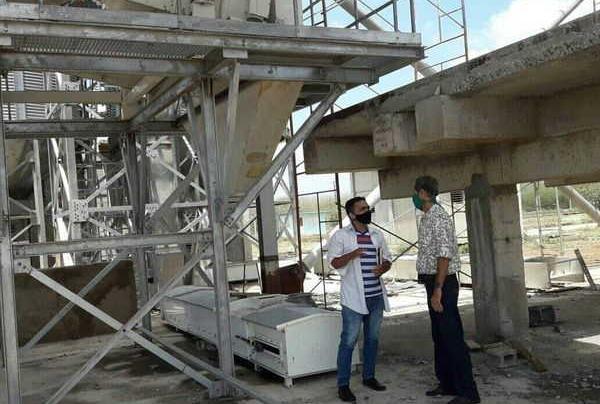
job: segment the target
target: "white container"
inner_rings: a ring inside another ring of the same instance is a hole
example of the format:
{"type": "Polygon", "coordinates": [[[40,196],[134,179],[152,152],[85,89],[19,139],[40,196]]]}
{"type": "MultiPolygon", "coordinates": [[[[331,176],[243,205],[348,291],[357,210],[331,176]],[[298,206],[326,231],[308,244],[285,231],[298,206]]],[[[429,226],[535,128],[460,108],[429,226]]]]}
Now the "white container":
{"type": "MultiPolygon", "coordinates": [[[[262,368],[270,371],[284,378],[286,386],[291,387],[295,378],[334,371],[337,369],[337,352],[342,325],[340,313],[286,301],[287,295],[264,295],[241,299],[234,296],[231,299],[230,306],[233,347],[234,354],[254,363],[256,369],[262,368]]],[[[212,344],[217,344],[216,314],[213,288],[181,286],[168,293],[161,303],[161,314],[163,321],[180,330],[198,337],[212,344]]],[[[354,350],[353,365],[359,364],[359,348],[354,350]]]]}

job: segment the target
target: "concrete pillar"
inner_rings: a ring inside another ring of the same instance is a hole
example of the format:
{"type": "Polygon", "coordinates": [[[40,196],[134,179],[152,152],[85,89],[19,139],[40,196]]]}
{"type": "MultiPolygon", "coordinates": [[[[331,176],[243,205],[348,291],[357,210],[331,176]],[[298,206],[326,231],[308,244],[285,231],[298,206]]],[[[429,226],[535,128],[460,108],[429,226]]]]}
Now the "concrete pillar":
{"type": "Polygon", "coordinates": [[[528,307],[525,283],[517,190],[515,185],[491,187],[484,176],[475,174],[466,192],[466,210],[473,289],[477,338],[481,343],[489,343],[504,339],[521,339],[526,335],[528,328],[528,307]]]}
{"type": "Polygon", "coordinates": [[[261,266],[261,273],[263,293],[270,293],[271,288],[270,286],[274,271],[279,267],[279,262],[277,240],[277,233],[276,214],[274,204],[274,193],[272,183],[269,183],[260,193],[257,199],[257,220],[259,240],[259,247],[260,253],[259,258],[261,266]]]}

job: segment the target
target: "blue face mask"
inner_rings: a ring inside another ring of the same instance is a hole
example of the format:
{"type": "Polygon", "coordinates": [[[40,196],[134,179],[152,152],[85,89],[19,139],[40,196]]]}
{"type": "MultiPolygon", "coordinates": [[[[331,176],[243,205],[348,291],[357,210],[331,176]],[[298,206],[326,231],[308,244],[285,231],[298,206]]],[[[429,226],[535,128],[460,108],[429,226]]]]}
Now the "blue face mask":
{"type": "Polygon", "coordinates": [[[423,201],[419,196],[419,195],[415,193],[412,197],[413,203],[416,209],[421,210],[423,210],[423,201]]]}

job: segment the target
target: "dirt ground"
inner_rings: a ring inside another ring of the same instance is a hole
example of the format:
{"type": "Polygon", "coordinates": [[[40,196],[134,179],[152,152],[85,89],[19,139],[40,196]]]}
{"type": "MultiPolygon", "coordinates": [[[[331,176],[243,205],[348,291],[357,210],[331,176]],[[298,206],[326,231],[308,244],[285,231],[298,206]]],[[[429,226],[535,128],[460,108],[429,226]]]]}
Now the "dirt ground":
{"type": "MultiPolygon", "coordinates": [[[[516,366],[503,369],[497,367],[497,359],[485,353],[477,352],[472,354],[475,375],[484,403],[600,403],[600,292],[581,289],[559,293],[530,296],[530,304],[552,304],[560,310],[561,324],[554,326],[531,329],[529,343],[534,353],[550,370],[545,373],[535,373],[522,358],[516,366]]],[[[394,302],[405,302],[404,306],[385,318],[382,330],[377,377],[389,387],[387,392],[375,393],[367,390],[360,385],[360,374],[354,375],[352,383],[359,403],[443,403],[448,400],[425,398],[424,391],[434,385],[432,355],[429,322],[423,303],[417,302],[422,296],[419,285],[410,285],[394,296],[394,302]]],[[[257,401],[244,399],[208,400],[204,389],[140,348],[125,343],[111,352],[65,399],[65,403],[93,403],[120,402],[152,404],[163,403],[206,403],[215,402],[252,403],[257,401]]],[[[26,403],[43,403],[63,382],[89,358],[106,338],[93,338],[66,343],[42,345],[23,359],[21,377],[26,403]]],[[[334,373],[296,380],[293,389],[284,388],[281,379],[267,373],[256,374],[250,365],[239,361],[236,375],[260,392],[281,403],[337,403],[334,373]]],[[[200,350],[193,339],[174,332],[161,325],[158,316],[154,316],[155,331],[170,341],[204,359],[216,363],[217,358],[214,350],[200,350]]],[[[461,292],[462,311],[467,337],[471,338],[474,332],[473,309],[470,303],[470,290],[464,288],[461,292]]]]}

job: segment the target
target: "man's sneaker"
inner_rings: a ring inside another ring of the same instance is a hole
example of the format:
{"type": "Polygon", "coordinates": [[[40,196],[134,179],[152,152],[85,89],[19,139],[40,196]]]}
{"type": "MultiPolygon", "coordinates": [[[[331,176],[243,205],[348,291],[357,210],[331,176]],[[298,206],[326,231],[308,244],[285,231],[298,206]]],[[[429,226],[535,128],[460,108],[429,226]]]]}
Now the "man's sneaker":
{"type": "Polygon", "coordinates": [[[344,402],[356,402],[356,398],[355,396],[350,389],[349,386],[342,386],[338,388],[338,397],[344,402]]]}
{"type": "Polygon", "coordinates": [[[365,380],[364,379],[363,384],[373,390],[378,391],[385,391],[387,387],[383,385],[378,382],[375,378],[370,378],[372,379],[365,380]]]}
{"type": "Polygon", "coordinates": [[[481,401],[479,397],[475,398],[459,397],[457,397],[447,403],[450,404],[479,404],[481,401]]]}
{"type": "Polygon", "coordinates": [[[454,392],[445,389],[440,385],[439,385],[434,389],[426,392],[426,396],[434,397],[439,396],[446,396],[455,395],[454,392]]]}

